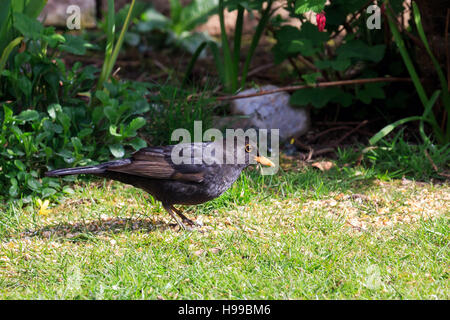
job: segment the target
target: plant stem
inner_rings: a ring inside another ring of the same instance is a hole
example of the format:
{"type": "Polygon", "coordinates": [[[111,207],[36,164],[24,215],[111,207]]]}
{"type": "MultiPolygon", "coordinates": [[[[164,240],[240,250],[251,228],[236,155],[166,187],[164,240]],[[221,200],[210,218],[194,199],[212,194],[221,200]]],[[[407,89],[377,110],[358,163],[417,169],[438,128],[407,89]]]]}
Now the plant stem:
{"type": "Polygon", "coordinates": [[[225,79],[225,86],[229,91],[234,92],[237,90],[237,76],[235,73],[235,69],[233,60],[229,46],[228,39],[225,26],[224,17],[224,9],[225,11],[223,0],[219,0],[219,16],[221,31],[221,35],[222,47],[224,55],[225,79]]]}
{"type": "Polygon", "coordinates": [[[259,22],[251,43],[250,49],[247,55],[243,70],[241,82],[241,87],[245,86],[247,75],[250,65],[251,60],[254,53],[264,30],[269,20],[271,12],[271,9],[273,1],[269,0],[261,18],[259,22]]]}
{"type": "Polygon", "coordinates": [[[409,78],[404,78],[384,77],[386,78],[381,77],[381,78],[355,79],[351,80],[347,80],[327,82],[318,83],[311,85],[304,85],[290,86],[278,88],[273,90],[261,91],[256,93],[241,95],[227,96],[217,97],[216,99],[220,101],[241,99],[246,98],[271,94],[282,92],[288,92],[295,91],[308,88],[322,88],[327,87],[347,85],[360,84],[382,82],[409,82],[412,80],[409,78]]]}

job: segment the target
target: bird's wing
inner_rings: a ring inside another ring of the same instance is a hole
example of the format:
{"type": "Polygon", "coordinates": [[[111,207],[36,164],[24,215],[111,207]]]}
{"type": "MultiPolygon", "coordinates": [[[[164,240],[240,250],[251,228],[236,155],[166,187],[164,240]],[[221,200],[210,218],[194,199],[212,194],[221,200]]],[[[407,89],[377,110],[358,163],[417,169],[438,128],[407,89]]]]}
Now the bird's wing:
{"type": "Polygon", "coordinates": [[[185,181],[198,182],[202,182],[204,179],[204,171],[201,166],[185,165],[184,164],[176,165],[171,161],[171,153],[173,146],[165,146],[163,147],[149,147],[141,149],[133,154],[130,162],[124,165],[108,167],[108,169],[106,170],[155,179],[164,179],[185,181]]]}

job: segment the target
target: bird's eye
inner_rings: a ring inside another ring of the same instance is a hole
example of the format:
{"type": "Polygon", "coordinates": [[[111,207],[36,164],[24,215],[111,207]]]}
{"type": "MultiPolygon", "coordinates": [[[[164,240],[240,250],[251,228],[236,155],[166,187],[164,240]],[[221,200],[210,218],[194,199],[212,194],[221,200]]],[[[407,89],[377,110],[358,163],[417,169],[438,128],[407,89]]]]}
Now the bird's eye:
{"type": "Polygon", "coordinates": [[[252,148],[248,143],[245,147],[245,151],[248,153],[250,153],[252,150],[252,148]]]}

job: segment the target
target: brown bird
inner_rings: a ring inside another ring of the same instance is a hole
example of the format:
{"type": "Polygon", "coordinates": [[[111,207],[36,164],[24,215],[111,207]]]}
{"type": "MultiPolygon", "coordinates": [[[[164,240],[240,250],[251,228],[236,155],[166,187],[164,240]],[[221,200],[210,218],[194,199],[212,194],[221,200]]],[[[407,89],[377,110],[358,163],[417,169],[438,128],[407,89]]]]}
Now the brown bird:
{"type": "Polygon", "coordinates": [[[184,223],[194,226],[195,222],[189,219],[173,206],[177,204],[184,205],[197,205],[211,200],[218,197],[231,187],[241,174],[242,170],[252,163],[259,163],[269,166],[276,166],[270,160],[260,155],[256,144],[248,139],[241,141],[235,138],[234,142],[226,144],[226,140],[217,140],[213,142],[171,145],[167,146],[143,148],[132,154],[130,158],[111,161],[92,166],[60,169],[46,172],[46,176],[58,176],[82,174],[92,174],[97,176],[119,181],[143,189],[149,193],[156,199],[160,201],[165,209],[175,220],[180,228],[188,229],[184,223]],[[184,159],[184,162],[180,163],[180,159],[184,159]]]}

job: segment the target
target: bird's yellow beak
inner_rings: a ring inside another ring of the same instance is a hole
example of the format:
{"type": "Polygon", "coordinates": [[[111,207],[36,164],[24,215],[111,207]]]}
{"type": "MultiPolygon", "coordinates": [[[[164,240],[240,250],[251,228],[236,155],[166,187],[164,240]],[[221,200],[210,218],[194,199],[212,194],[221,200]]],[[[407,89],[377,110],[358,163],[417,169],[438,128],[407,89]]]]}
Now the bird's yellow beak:
{"type": "Polygon", "coordinates": [[[257,162],[262,164],[263,165],[273,167],[277,166],[272,162],[272,161],[265,157],[261,156],[255,156],[255,161],[257,161],[257,162]]]}

